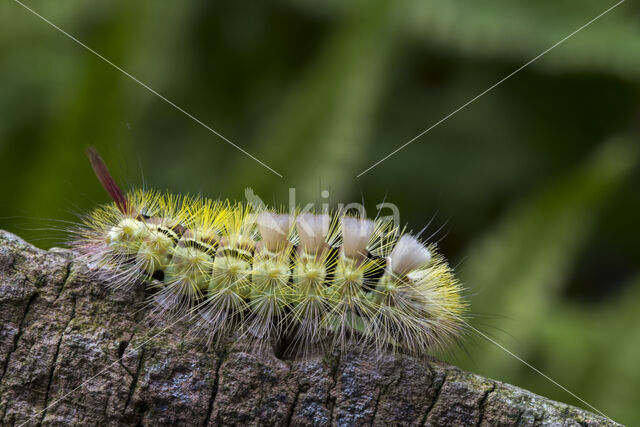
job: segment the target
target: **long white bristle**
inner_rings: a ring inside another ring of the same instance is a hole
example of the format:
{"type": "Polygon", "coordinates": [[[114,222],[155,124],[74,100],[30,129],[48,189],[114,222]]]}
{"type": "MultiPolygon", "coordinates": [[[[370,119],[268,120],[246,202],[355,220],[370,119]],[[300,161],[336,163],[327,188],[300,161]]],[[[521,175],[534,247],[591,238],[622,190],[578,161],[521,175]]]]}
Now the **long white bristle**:
{"type": "Polygon", "coordinates": [[[289,232],[291,224],[291,217],[287,214],[277,214],[270,212],[261,212],[257,218],[257,224],[265,246],[271,252],[284,248],[289,232]]]}
{"type": "Polygon", "coordinates": [[[308,253],[318,253],[324,245],[329,228],[331,217],[327,215],[301,214],[296,221],[296,228],[299,235],[302,248],[308,253]]]}
{"type": "Polygon", "coordinates": [[[296,214],[287,215],[271,208],[193,197],[183,197],[143,190],[122,194],[94,149],[90,154],[98,177],[115,202],[98,208],[84,219],[74,231],[73,246],[80,260],[89,262],[96,276],[112,289],[128,288],[143,282],[153,293],[152,313],[165,324],[172,318],[189,318],[195,332],[220,345],[226,345],[228,339],[240,336],[240,346],[261,351],[262,346],[276,346],[292,356],[322,349],[333,353],[332,342],[345,351],[347,346],[377,352],[400,349],[419,356],[443,349],[463,334],[467,305],[462,297],[463,290],[444,258],[428,248],[415,236],[400,236],[395,224],[383,219],[369,220],[363,216],[345,216],[344,210],[329,215],[324,211],[313,214],[291,208],[296,214]],[[339,219],[342,234],[336,233],[339,219]]]}
{"type": "Polygon", "coordinates": [[[375,223],[368,219],[363,220],[350,217],[342,217],[343,250],[344,255],[350,258],[355,258],[364,257],[368,254],[366,248],[373,233],[375,225],[375,223]]]}
{"type": "Polygon", "coordinates": [[[431,254],[429,250],[413,236],[407,235],[403,235],[398,241],[395,247],[389,257],[389,262],[391,270],[393,273],[399,276],[403,276],[415,269],[427,263],[431,258],[431,254]]]}

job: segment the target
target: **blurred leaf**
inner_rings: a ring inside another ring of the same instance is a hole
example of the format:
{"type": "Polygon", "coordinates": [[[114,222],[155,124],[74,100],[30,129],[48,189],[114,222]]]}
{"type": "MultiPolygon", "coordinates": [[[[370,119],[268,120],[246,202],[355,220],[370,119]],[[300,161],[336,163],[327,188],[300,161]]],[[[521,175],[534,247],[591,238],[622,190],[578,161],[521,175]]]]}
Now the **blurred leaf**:
{"type": "MultiPolygon", "coordinates": [[[[407,13],[404,17],[406,34],[420,38],[430,45],[457,52],[465,57],[490,58],[500,58],[525,62],[533,58],[581,27],[618,2],[614,0],[607,2],[592,0],[566,0],[562,2],[548,0],[528,1],[488,0],[433,0],[429,1],[407,0],[407,13]]],[[[640,29],[637,4],[626,1],[566,41],[566,45],[557,49],[532,65],[557,71],[592,70],[602,71],[637,80],[640,69],[640,29]]],[[[326,13],[330,11],[337,14],[343,9],[339,2],[322,2],[326,13]]],[[[313,11],[320,8],[317,2],[305,1],[299,3],[313,11]]]]}
{"type": "MultiPolygon", "coordinates": [[[[605,144],[584,164],[562,179],[550,181],[542,191],[530,197],[507,214],[494,231],[473,245],[469,251],[469,263],[462,273],[464,281],[474,294],[471,299],[473,312],[478,314],[477,322],[482,322],[481,329],[487,330],[487,324],[514,337],[517,341],[516,346],[508,339],[505,346],[526,359],[532,340],[532,335],[552,310],[560,287],[564,284],[582,244],[590,232],[599,212],[612,192],[628,175],[635,165],[638,157],[638,147],[634,140],[618,138],[605,144]],[[490,315],[501,317],[497,320],[487,320],[490,315]]],[[[511,381],[521,364],[490,342],[480,341],[472,347],[473,365],[485,374],[511,381]]]]}
{"type": "MultiPolygon", "coordinates": [[[[501,0],[484,0],[471,2],[462,0],[437,0],[428,2],[414,1],[415,8],[408,18],[413,20],[408,26],[428,41],[447,48],[453,48],[466,55],[498,57],[524,61],[531,59],[567,36],[614,5],[617,1],[606,2],[591,0],[517,2],[501,0]]],[[[637,6],[627,1],[588,26],[539,61],[534,65],[562,71],[578,69],[588,69],[608,72],[636,79],[640,66],[640,28],[637,17],[637,6]]]]}
{"type": "Polygon", "coordinates": [[[594,322],[597,326],[598,336],[605,337],[586,352],[591,358],[590,368],[583,373],[588,382],[584,388],[594,395],[596,400],[615,417],[619,417],[620,422],[630,425],[640,425],[640,416],[637,405],[637,391],[640,387],[640,372],[638,365],[640,358],[640,316],[640,276],[637,276],[616,299],[594,314],[589,312],[585,314],[594,318],[594,322]]]}
{"type": "MultiPolygon", "coordinates": [[[[640,371],[636,368],[640,357],[640,322],[638,315],[640,308],[640,275],[626,285],[621,294],[601,305],[587,305],[565,304],[544,317],[533,341],[537,349],[533,352],[541,356],[536,362],[536,366],[544,371],[554,373],[554,379],[565,385],[618,422],[635,426],[640,420],[636,403],[636,391],[640,385],[640,371]]],[[[540,377],[530,377],[524,369],[519,376],[519,381],[526,387],[545,389],[544,379],[540,377]]],[[[549,397],[580,405],[578,401],[559,389],[547,391],[549,397]]]]}
{"type": "MultiPolygon", "coordinates": [[[[3,201],[9,205],[21,207],[15,223],[26,224],[27,230],[19,231],[23,237],[32,240],[43,238],[43,230],[32,230],[34,226],[48,219],[55,221],[76,219],[69,209],[87,209],[90,202],[86,194],[99,195],[99,200],[107,200],[97,181],[82,179],[92,174],[83,150],[93,144],[103,151],[107,160],[134,158],[133,137],[128,123],[135,121],[151,103],[161,101],[118,71],[15,3],[9,14],[16,17],[15,29],[19,32],[32,28],[45,40],[43,44],[50,50],[63,52],[64,60],[51,57],[53,74],[47,73],[47,65],[29,66],[29,61],[17,49],[10,52],[8,66],[1,70],[2,76],[29,88],[32,79],[42,86],[39,97],[32,97],[28,103],[14,102],[33,110],[24,117],[30,122],[28,129],[22,130],[21,123],[12,123],[14,128],[5,128],[9,132],[22,132],[20,144],[6,147],[2,154],[4,160],[22,163],[21,167],[14,171],[12,177],[3,177],[13,183],[13,191],[3,201]]],[[[113,6],[96,9],[89,6],[51,10],[46,3],[40,12],[112,61],[135,75],[149,75],[149,82],[157,88],[167,79],[168,67],[158,67],[167,61],[160,50],[147,49],[144,62],[136,61],[139,43],[152,37],[166,47],[175,36],[174,29],[179,28],[189,8],[172,6],[170,17],[153,17],[168,12],[150,4],[137,5],[127,10],[113,6]],[[90,34],[85,34],[79,26],[87,21],[93,24],[90,34]],[[146,15],[152,17],[140,24],[139,18],[146,15]]],[[[52,235],[55,244],[61,244],[60,236],[52,235]]],[[[17,91],[9,98],[24,96],[17,91]]]]}
{"type": "MultiPolygon", "coordinates": [[[[339,201],[355,180],[355,173],[362,160],[362,153],[366,148],[378,97],[384,85],[384,71],[391,64],[390,57],[395,44],[397,29],[397,12],[394,1],[377,0],[372,2],[358,2],[348,9],[348,13],[334,29],[298,81],[294,83],[280,107],[276,108],[265,129],[257,134],[255,156],[284,175],[284,181],[296,188],[300,198],[318,198],[321,184],[323,189],[331,188],[333,197],[339,201]]],[[[258,171],[249,182],[255,182],[257,193],[269,195],[269,190],[283,182],[272,176],[265,180],[263,171],[258,171]]]]}
{"type": "MultiPolygon", "coordinates": [[[[362,193],[367,205],[386,199],[397,204],[410,228],[419,229],[437,209],[437,225],[449,217],[450,231],[440,245],[450,259],[459,259],[474,235],[504,217],[470,253],[465,273],[476,318],[474,324],[614,418],[636,425],[640,417],[633,393],[638,384],[638,359],[637,282],[617,298],[618,285],[635,270],[639,253],[637,219],[640,210],[639,171],[628,173],[636,159],[637,141],[611,141],[582,165],[581,160],[601,141],[637,122],[640,27],[638,4],[628,1],[576,34],[503,85],[358,180],[355,175],[504,76],[582,26],[617,1],[400,0],[345,1],[175,2],[171,0],[58,2],[54,0],[32,0],[30,6],[286,176],[281,180],[16,4],[0,2],[0,179],[5,184],[0,204],[0,225],[38,244],[46,232],[34,230],[30,216],[73,220],[68,208],[88,209],[108,198],[93,177],[82,148],[97,144],[117,178],[125,184],[140,184],[141,170],[151,188],[236,198],[247,185],[267,201],[290,186],[298,188],[297,202],[318,200],[320,188],[331,190],[330,203],[351,201],[362,193]],[[608,298],[594,299],[601,281],[608,298]]],[[[577,403],[570,396],[486,342],[470,343],[472,369],[508,380],[559,400],[577,403]]]]}

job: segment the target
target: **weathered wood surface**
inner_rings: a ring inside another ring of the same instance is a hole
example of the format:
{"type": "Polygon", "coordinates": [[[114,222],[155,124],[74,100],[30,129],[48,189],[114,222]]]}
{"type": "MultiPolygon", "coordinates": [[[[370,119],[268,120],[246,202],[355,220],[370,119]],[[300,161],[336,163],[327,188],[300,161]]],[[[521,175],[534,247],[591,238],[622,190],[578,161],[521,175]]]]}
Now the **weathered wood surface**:
{"type": "Polygon", "coordinates": [[[419,360],[404,356],[390,356],[378,359],[362,354],[333,355],[302,360],[281,360],[271,353],[251,354],[229,345],[222,351],[209,350],[201,341],[188,335],[188,323],[153,323],[141,307],[145,297],[142,285],[129,291],[111,292],[102,283],[89,281],[86,266],[73,261],[72,252],[56,249],[43,252],[11,234],[0,230],[0,425],[9,425],[221,425],[495,425],[535,426],[540,425],[615,425],[608,420],[584,410],[549,400],[513,386],[465,372],[442,362],[419,360]]]}

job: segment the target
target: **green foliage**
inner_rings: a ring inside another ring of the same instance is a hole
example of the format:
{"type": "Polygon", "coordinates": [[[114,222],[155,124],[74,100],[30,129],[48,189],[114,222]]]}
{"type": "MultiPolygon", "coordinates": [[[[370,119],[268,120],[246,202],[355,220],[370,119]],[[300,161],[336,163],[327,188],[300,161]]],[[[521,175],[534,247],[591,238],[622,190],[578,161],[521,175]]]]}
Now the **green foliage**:
{"type": "MultiPolygon", "coordinates": [[[[563,366],[557,362],[573,354],[571,375],[588,378],[593,372],[592,358],[576,359],[575,355],[596,355],[604,342],[589,337],[590,328],[584,327],[572,329],[562,317],[567,311],[581,320],[593,316],[593,307],[563,307],[561,289],[568,279],[583,246],[605,204],[636,165],[639,155],[637,144],[628,137],[621,137],[608,142],[576,169],[569,171],[568,176],[555,180],[508,212],[496,229],[490,230],[487,236],[473,245],[469,251],[469,262],[464,272],[464,280],[476,293],[472,300],[472,306],[478,314],[477,322],[481,330],[491,325],[490,333],[498,336],[507,343],[507,347],[526,360],[532,360],[536,354],[550,353],[557,356],[549,360],[549,366],[563,366]],[[559,343],[554,345],[554,339],[541,340],[539,336],[546,326],[559,343]],[[578,342],[561,338],[575,334],[584,334],[578,342]],[[500,318],[488,321],[488,312],[499,313],[500,318]],[[555,324],[548,319],[561,312],[559,321],[555,324]],[[515,340],[501,334],[494,330],[508,332],[515,340]]],[[[508,381],[521,384],[527,384],[528,368],[489,341],[482,341],[473,346],[472,361],[486,375],[504,378],[508,381]]],[[[531,387],[537,386],[540,378],[532,378],[531,387]]],[[[563,399],[561,393],[555,393],[558,399],[563,399]]],[[[556,375],[565,375],[561,370],[556,375]]]]}
{"type": "MultiPolygon", "coordinates": [[[[639,384],[640,326],[638,322],[640,237],[637,219],[640,212],[637,117],[640,62],[639,6],[627,1],[357,180],[355,176],[614,4],[597,1],[418,0],[368,1],[173,2],[168,0],[60,2],[38,0],[28,5],[285,176],[281,179],[13,2],[0,3],[0,179],[3,184],[0,225],[44,247],[60,244],[60,221],[74,221],[72,210],[86,210],[107,199],[92,176],[82,149],[96,144],[122,183],[239,199],[248,185],[266,202],[287,203],[288,187],[297,188],[297,202],[320,201],[320,190],[330,190],[329,203],[364,201],[369,209],[385,199],[399,206],[402,220],[418,231],[438,211],[427,235],[448,220],[440,248],[449,259],[458,260],[478,327],[617,421],[629,424],[640,423],[640,411],[632,400],[639,384]]],[[[469,356],[455,355],[467,367],[563,401],[580,403],[479,337],[467,343],[469,356]]]]}
{"type": "MultiPolygon", "coordinates": [[[[430,45],[468,57],[527,61],[571,34],[608,9],[616,5],[619,0],[614,0],[609,3],[595,0],[575,0],[560,2],[549,0],[529,1],[481,0],[475,1],[457,0],[403,1],[406,34],[419,39],[430,45]]],[[[638,5],[627,1],[614,13],[608,14],[593,27],[572,39],[570,46],[561,47],[562,54],[551,55],[533,66],[544,67],[550,71],[561,72],[587,69],[613,74],[636,80],[640,66],[640,29],[637,24],[638,5]]],[[[325,2],[325,7],[334,13],[341,11],[339,2],[325,2]]],[[[319,6],[314,2],[309,1],[301,3],[314,10],[319,6]]]]}
{"type": "MultiPolygon", "coordinates": [[[[339,200],[349,192],[344,184],[352,179],[352,170],[359,165],[358,161],[368,147],[369,134],[373,124],[373,113],[380,96],[386,68],[391,65],[392,52],[398,32],[397,11],[394,4],[383,0],[364,8],[352,8],[335,26],[314,57],[301,73],[301,77],[294,83],[280,106],[267,122],[265,129],[258,132],[255,146],[258,157],[286,176],[285,180],[297,189],[303,197],[312,198],[317,196],[319,187],[318,176],[322,177],[321,187],[334,189],[333,197],[339,200]],[[290,162],[293,157],[308,167],[300,168],[299,162],[290,162]]],[[[270,185],[256,184],[257,192],[262,193],[274,185],[269,181],[270,185]]],[[[263,175],[261,170],[254,175],[263,175]]]]}

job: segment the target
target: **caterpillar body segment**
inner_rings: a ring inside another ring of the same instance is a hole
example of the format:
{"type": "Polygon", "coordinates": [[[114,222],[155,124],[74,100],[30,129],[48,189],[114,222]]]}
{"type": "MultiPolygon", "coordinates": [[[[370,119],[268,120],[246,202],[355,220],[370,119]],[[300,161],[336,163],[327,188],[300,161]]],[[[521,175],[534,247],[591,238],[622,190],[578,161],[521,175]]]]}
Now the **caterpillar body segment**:
{"type": "Polygon", "coordinates": [[[78,254],[95,267],[115,291],[144,281],[154,290],[150,303],[157,316],[188,316],[194,329],[212,341],[237,331],[250,342],[273,345],[285,343],[300,353],[319,345],[344,347],[353,344],[380,352],[392,349],[421,355],[445,348],[462,335],[466,308],[461,287],[449,266],[433,245],[427,246],[410,234],[402,233],[389,222],[334,214],[282,213],[267,209],[255,210],[249,205],[196,197],[179,197],[151,191],[134,190],[124,195],[119,189],[95,152],[91,159],[94,169],[114,200],[88,214],[76,231],[72,245],[78,254]]]}

